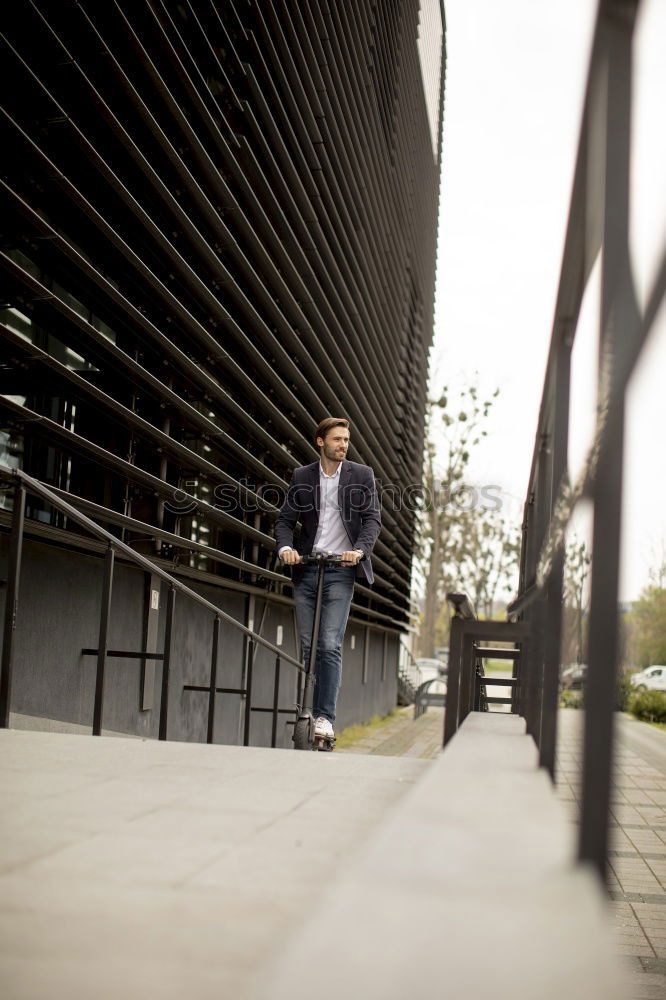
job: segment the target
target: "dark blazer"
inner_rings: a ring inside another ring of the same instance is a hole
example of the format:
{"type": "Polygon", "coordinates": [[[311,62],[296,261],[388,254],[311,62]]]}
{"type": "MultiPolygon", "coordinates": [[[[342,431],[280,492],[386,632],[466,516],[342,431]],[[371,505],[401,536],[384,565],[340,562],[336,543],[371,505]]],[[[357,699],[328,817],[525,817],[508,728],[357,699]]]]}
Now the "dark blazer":
{"type": "MultiPolygon", "coordinates": [[[[349,538],[349,550],[362,550],[365,556],[358,564],[369,584],[374,578],[370,556],[381,527],[380,508],[372,468],[345,459],[341,465],[338,498],[342,519],[349,538]]],[[[294,469],[288,493],[275,525],[275,533],[278,551],[283,546],[293,547],[303,556],[312,551],[319,523],[320,493],[320,461],[294,469]],[[294,529],[299,520],[302,529],[299,538],[294,543],[294,529]]],[[[303,570],[298,564],[293,567],[293,576],[296,581],[303,570]]]]}

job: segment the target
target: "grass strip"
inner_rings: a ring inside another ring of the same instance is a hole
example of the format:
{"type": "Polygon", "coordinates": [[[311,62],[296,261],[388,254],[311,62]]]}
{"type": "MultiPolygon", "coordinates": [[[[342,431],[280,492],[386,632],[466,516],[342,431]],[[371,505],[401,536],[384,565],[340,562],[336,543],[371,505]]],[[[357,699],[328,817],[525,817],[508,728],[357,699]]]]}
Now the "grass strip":
{"type": "Polygon", "coordinates": [[[370,735],[375,731],[385,726],[399,717],[402,710],[395,706],[387,715],[381,717],[377,715],[373,716],[369,722],[362,724],[354,724],[346,728],[336,735],[336,748],[347,749],[353,745],[361,741],[370,735]]]}

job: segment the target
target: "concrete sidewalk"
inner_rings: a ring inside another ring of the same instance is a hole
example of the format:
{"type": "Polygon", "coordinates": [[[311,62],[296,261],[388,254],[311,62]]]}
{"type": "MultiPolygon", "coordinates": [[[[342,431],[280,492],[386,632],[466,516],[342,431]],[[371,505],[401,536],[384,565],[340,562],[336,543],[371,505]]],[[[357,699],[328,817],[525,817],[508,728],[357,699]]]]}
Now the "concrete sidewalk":
{"type": "Polygon", "coordinates": [[[3,808],[0,848],[0,992],[5,1000],[129,1000],[157,996],[163,1000],[247,998],[258,971],[283,944],[291,930],[302,921],[343,860],[358,849],[400,797],[430,765],[427,761],[396,757],[329,754],[0,730],[0,798],[3,808]]]}
{"type": "Polygon", "coordinates": [[[442,750],[444,718],[444,709],[433,707],[414,721],[414,706],[407,706],[399,709],[389,722],[371,728],[350,746],[337,751],[343,753],[413,757],[427,759],[435,759],[442,750]]]}
{"type": "MultiPolygon", "coordinates": [[[[0,730],[0,794],[3,805],[0,841],[0,991],[6,1000],[77,1000],[94,996],[107,1000],[148,996],[246,999],[256,994],[257,976],[315,910],[322,893],[395,815],[394,805],[429,774],[441,742],[444,711],[433,708],[414,722],[411,706],[386,725],[371,729],[350,749],[333,754],[299,754],[288,751],[0,730]]],[[[631,989],[625,1000],[663,1000],[666,993],[666,766],[661,766],[666,735],[620,718],[619,769],[614,788],[611,898],[616,920],[617,950],[631,966],[631,989]]],[[[561,712],[558,792],[576,821],[582,713],[561,712]]]]}

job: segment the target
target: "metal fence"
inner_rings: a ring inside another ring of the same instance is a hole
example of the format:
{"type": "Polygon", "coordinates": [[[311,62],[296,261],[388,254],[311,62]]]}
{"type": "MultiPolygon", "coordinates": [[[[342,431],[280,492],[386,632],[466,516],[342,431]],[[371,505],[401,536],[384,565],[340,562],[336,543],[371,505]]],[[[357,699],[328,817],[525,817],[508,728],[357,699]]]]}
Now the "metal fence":
{"type": "Polygon", "coordinates": [[[488,710],[490,705],[497,704],[510,705],[512,711],[524,716],[529,695],[522,666],[529,648],[530,627],[524,622],[481,620],[477,619],[474,607],[468,596],[461,593],[449,593],[447,599],[453,610],[450,631],[449,661],[444,729],[444,746],[448,743],[471,711],[488,710]],[[512,660],[513,664],[513,675],[511,679],[484,676],[483,660],[487,658],[512,660]],[[490,696],[487,689],[496,685],[511,688],[510,696],[490,696]],[[487,642],[502,642],[513,645],[503,647],[487,646],[487,642]]]}
{"type": "Polygon", "coordinates": [[[666,259],[662,256],[644,312],[640,311],[630,265],[629,244],[629,171],[631,151],[632,40],[640,4],[623,0],[601,0],[595,29],[561,273],[527,497],[524,508],[519,595],[507,608],[507,622],[478,621],[466,594],[448,594],[454,612],[451,625],[449,677],[444,737],[445,746],[471,710],[482,708],[483,690],[491,681],[481,675],[480,659],[491,652],[482,642],[505,640],[516,645],[502,654],[514,660],[511,709],[525,718],[527,730],[538,746],[540,763],[554,779],[559,692],[566,529],[578,502],[584,499],[592,502],[594,523],[581,809],[578,860],[592,863],[604,879],[606,874],[613,749],[613,718],[617,703],[619,610],[618,597],[625,397],[628,383],[664,297],[666,286],[666,259]],[[568,443],[570,412],[571,355],[586,285],[599,254],[602,259],[602,304],[599,327],[597,423],[583,469],[575,484],[568,476],[568,443]]]}
{"type": "Polygon", "coordinates": [[[663,299],[666,286],[666,261],[663,255],[644,312],[640,310],[631,270],[629,247],[629,176],[631,147],[632,41],[640,5],[636,0],[601,0],[595,29],[551,342],[524,516],[519,597],[508,607],[509,617],[528,625],[530,640],[522,658],[522,709],[529,731],[538,745],[541,765],[554,776],[563,597],[563,579],[566,527],[579,500],[591,500],[594,522],[580,834],[578,859],[593,863],[603,878],[606,868],[618,654],[618,593],[625,398],[628,382],[663,299]],[[571,354],[584,293],[593,265],[601,252],[602,300],[599,327],[598,386],[596,428],[583,471],[574,484],[567,478],[570,407],[571,354]]]}
{"type": "Polygon", "coordinates": [[[183,690],[203,692],[208,695],[207,728],[207,743],[214,742],[216,701],[219,694],[241,695],[245,700],[243,745],[250,745],[252,712],[272,713],[271,747],[276,747],[279,716],[287,714],[296,717],[296,707],[282,708],[279,704],[280,679],[283,662],[297,669],[301,678],[304,668],[300,662],[211,603],[151,561],[108,532],[39,482],[21,471],[0,468],[0,481],[14,485],[13,515],[8,560],[7,587],[0,681],[0,728],[7,728],[9,724],[15,638],[18,621],[18,601],[23,544],[26,494],[38,496],[107,545],[104,561],[98,647],[94,649],[84,649],[81,653],[97,657],[92,732],[94,736],[102,734],[105,680],[108,658],[119,657],[127,659],[162,661],[162,671],[159,715],[159,739],[166,740],[168,732],[172,643],[177,594],[192,600],[211,612],[211,644],[210,677],[208,685],[184,685],[183,690]],[[168,586],[164,643],[163,651],[112,650],[108,642],[116,554],[121,555],[144,570],[162,579],[168,586]],[[244,684],[238,688],[223,687],[218,682],[218,663],[220,652],[220,627],[223,622],[239,630],[245,635],[244,664],[244,684]],[[257,644],[275,654],[274,694],[271,706],[252,705],[252,689],[254,653],[257,644]]]}
{"type": "MultiPolygon", "coordinates": [[[[8,80],[0,109],[3,148],[0,337],[6,393],[0,393],[0,452],[36,479],[61,490],[70,504],[103,507],[107,526],[124,513],[123,532],[154,536],[149,553],[160,554],[192,541],[190,566],[251,588],[268,571],[273,554],[272,523],[294,468],[316,458],[309,435],[323,415],[343,412],[353,423],[350,458],[372,465],[385,496],[382,535],[374,549],[374,589],[357,585],[356,600],[369,624],[407,623],[416,513],[392,496],[420,478],[428,355],[432,332],[440,152],[433,148],[418,51],[419,5],[332,2],[112,3],[57,4],[31,0],[0,11],[0,51],[8,80]]],[[[443,33],[429,42],[441,50],[432,77],[441,124],[445,54],[443,33]]]]}

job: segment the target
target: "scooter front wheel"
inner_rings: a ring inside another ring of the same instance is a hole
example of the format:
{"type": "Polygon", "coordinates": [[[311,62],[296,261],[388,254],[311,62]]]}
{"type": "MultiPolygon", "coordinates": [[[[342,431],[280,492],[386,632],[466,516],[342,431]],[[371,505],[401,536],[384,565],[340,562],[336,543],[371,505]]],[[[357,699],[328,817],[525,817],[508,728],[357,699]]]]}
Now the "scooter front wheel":
{"type": "Polygon", "coordinates": [[[312,749],[312,745],[310,735],[311,720],[308,718],[299,718],[296,722],[294,729],[293,740],[296,750],[308,750],[312,749]]]}

